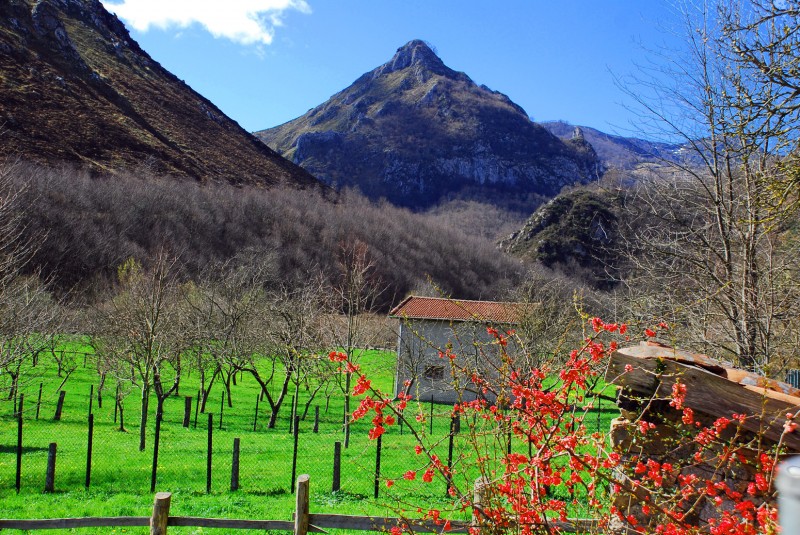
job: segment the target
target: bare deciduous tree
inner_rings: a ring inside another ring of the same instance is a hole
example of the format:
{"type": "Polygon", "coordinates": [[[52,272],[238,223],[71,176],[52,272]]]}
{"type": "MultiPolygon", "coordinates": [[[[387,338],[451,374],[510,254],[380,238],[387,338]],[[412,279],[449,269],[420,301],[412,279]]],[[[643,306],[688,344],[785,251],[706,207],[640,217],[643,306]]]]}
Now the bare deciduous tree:
{"type": "Polygon", "coordinates": [[[174,272],[175,261],[162,252],[151,269],[146,269],[133,259],[126,261],[118,270],[120,287],[119,292],[106,303],[102,311],[101,334],[105,342],[107,354],[114,374],[138,386],[141,392],[140,450],[144,450],[150,394],[155,393],[157,401],[157,420],[163,413],[163,404],[169,395],[177,390],[180,379],[183,352],[188,345],[182,313],[179,308],[182,302],[179,295],[180,288],[174,272]]]}
{"type": "Polygon", "coordinates": [[[19,164],[7,163],[0,167],[0,370],[2,377],[0,388],[8,388],[8,399],[16,399],[24,375],[32,370],[37,355],[48,348],[58,328],[59,314],[59,304],[52,296],[46,283],[35,272],[26,274],[25,269],[40,243],[36,236],[26,236],[23,215],[30,197],[28,169],[19,164]]]}
{"type": "Polygon", "coordinates": [[[649,295],[644,301],[649,314],[673,320],[683,341],[704,345],[735,360],[742,367],[762,371],[770,360],[776,362],[800,309],[793,251],[782,249],[782,236],[792,215],[789,203],[775,202],[775,195],[784,196],[787,157],[796,139],[785,114],[791,101],[773,79],[756,76],[738,60],[724,29],[725,17],[731,17],[732,3],[722,1],[714,5],[703,3],[685,9],[687,47],[684,56],[672,55],[667,68],[659,67],[652,78],[635,80],[628,88],[670,138],[683,140],[685,159],[650,169],[627,194],[626,234],[632,269],[627,281],[636,296],[649,295]]]}
{"type": "MultiPolygon", "coordinates": [[[[241,368],[245,372],[251,374],[261,387],[270,408],[269,429],[275,426],[279,412],[291,385],[295,386],[295,403],[297,403],[299,387],[307,387],[311,400],[333,374],[332,370],[320,366],[320,354],[324,352],[320,322],[321,304],[320,284],[315,277],[309,277],[305,283],[290,287],[283,284],[267,294],[259,315],[251,319],[258,324],[251,332],[260,334],[263,341],[262,351],[248,355],[241,368]]],[[[292,409],[293,414],[297,413],[295,405],[292,409]]]]}
{"type": "MultiPolygon", "coordinates": [[[[377,274],[374,260],[370,258],[369,247],[366,243],[358,239],[346,242],[340,242],[337,258],[337,272],[327,292],[329,317],[328,328],[332,348],[343,351],[350,362],[358,362],[358,350],[370,344],[367,335],[375,333],[366,328],[380,300],[387,291],[387,287],[377,274]]],[[[345,447],[349,447],[350,428],[348,424],[350,409],[351,373],[344,373],[344,382],[340,381],[340,387],[344,396],[344,413],[345,447]]],[[[339,381],[342,376],[336,376],[339,381]]]]}

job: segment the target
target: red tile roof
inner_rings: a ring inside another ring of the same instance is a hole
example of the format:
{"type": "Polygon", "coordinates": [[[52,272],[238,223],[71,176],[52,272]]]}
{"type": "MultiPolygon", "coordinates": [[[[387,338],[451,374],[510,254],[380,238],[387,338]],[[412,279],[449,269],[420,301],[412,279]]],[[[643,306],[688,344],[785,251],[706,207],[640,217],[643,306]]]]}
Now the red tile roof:
{"type": "Polygon", "coordinates": [[[514,324],[518,322],[523,310],[523,304],[519,303],[465,300],[409,296],[389,313],[390,317],[414,319],[429,319],[451,321],[466,321],[489,322],[508,324],[514,324]]]}

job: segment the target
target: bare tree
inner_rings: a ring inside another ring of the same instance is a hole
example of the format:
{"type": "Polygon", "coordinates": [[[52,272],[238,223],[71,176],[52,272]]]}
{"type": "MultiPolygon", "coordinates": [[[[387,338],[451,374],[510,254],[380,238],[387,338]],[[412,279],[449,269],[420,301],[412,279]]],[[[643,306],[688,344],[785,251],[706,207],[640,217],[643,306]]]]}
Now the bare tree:
{"type": "Polygon", "coordinates": [[[59,304],[50,293],[47,283],[40,278],[36,272],[25,272],[29,261],[41,242],[36,236],[27,236],[23,216],[32,194],[29,185],[31,177],[26,175],[28,169],[17,163],[6,163],[0,167],[0,369],[3,379],[0,383],[0,388],[8,388],[8,399],[16,399],[24,376],[33,369],[37,355],[49,347],[59,324],[59,304]]]}
{"type": "MultiPolygon", "coordinates": [[[[305,283],[292,287],[282,285],[268,295],[261,315],[253,320],[259,322],[266,346],[263,353],[252,354],[242,368],[245,372],[250,373],[259,384],[270,407],[269,429],[274,427],[280,410],[291,385],[295,386],[294,403],[298,402],[299,388],[304,385],[312,399],[333,373],[320,366],[320,354],[324,352],[320,323],[321,300],[319,283],[311,276],[305,283]]],[[[297,414],[296,405],[292,409],[293,414],[297,414]]]]}
{"type": "Polygon", "coordinates": [[[775,202],[775,193],[785,198],[787,153],[793,148],[795,134],[787,126],[785,93],[770,78],[756,77],[737,60],[723,30],[724,17],[733,3],[722,3],[689,5],[684,12],[687,30],[685,55],[671,55],[667,67],[659,67],[650,79],[636,79],[628,88],[669,138],[683,140],[685,159],[649,169],[627,193],[626,234],[631,270],[626,282],[634,295],[648,295],[645,314],[670,319],[679,327],[681,339],[708,347],[727,355],[745,368],[764,371],[768,362],[784,349],[780,345],[798,315],[798,289],[793,267],[795,260],[793,251],[782,249],[782,234],[794,213],[786,202],[775,202]]]}
{"type": "Polygon", "coordinates": [[[265,288],[272,278],[272,261],[263,257],[256,259],[243,259],[214,265],[205,272],[200,281],[186,296],[189,305],[190,323],[194,338],[193,349],[197,356],[197,366],[201,374],[202,404],[204,409],[212,384],[217,377],[223,377],[229,406],[232,406],[231,395],[231,385],[237,373],[250,366],[254,356],[263,354],[266,346],[259,321],[262,317],[262,310],[265,305],[265,288]]]}
{"type": "Polygon", "coordinates": [[[149,270],[145,270],[139,263],[132,259],[124,263],[118,270],[120,291],[107,302],[103,309],[102,333],[113,368],[114,374],[138,386],[141,392],[140,451],[144,449],[150,394],[155,393],[157,401],[157,420],[163,413],[163,405],[168,396],[177,390],[180,380],[183,352],[188,345],[179,305],[182,301],[179,296],[180,287],[175,276],[175,261],[162,252],[149,270]]]}
{"type": "MultiPolygon", "coordinates": [[[[352,241],[340,242],[337,258],[337,271],[328,290],[328,301],[327,308],[329,312],[328,330],[332,347],[343,351],[347,356],[349,362],[357,362],[360,349],[370,344],[366,336],[375,332],[367,328],[372,314],[388,288],[377,274],[374,260],[370,257],[368,244],[358,239],[352,241]]],[[[347,372],[344,376],[344,382],[340,386],[344,396],[344,417],[345,447],[349,446],[350,429],[348,423],[350,408],[351,373],[347,372]]]]}

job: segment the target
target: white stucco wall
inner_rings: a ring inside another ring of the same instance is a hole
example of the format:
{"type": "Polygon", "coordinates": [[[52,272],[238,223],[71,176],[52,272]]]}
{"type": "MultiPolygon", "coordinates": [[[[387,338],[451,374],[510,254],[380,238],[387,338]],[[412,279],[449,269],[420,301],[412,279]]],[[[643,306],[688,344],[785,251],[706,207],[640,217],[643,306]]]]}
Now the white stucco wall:
{"type": "MultiPolygon", "coordinates": [[[[460,400],[475,400],[478,396],[460,373],[456,384],[451,371],[451,365],[448,358],[439,358],[439,351],[444,351],[451,344],[457,366],[478,370],[483,375],[494,375],[494,370],[499,360],[499,349],[496,344],[492,344],[494,338],[488,333],[486,324],[475,322],[453,322],[434,320],[401,320],[398,339],[398,355],[395,385],[395,395],[403,391],[406,379],[412,381],[412,387],[409,392],[413,398],[428,401],[433,397],[434,401],[444,403],[454,403],[460,400]],[[430,372],[437,367],[442,368],[442,379],[436,379],[426,375],[426,370],[430,372]]],[[[514,352],[509,343],[509,354],[514,352]]]]}

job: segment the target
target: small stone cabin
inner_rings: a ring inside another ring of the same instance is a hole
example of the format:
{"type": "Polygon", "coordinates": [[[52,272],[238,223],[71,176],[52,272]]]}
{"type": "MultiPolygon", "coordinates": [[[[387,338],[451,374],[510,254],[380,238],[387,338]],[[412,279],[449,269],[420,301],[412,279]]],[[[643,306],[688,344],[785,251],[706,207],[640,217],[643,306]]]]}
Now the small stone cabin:
{"type": "MultiPolygon", "coordinates": [[[[498,347],[490,343],[495,339],[487,331],[488,326],[502,331],[510,329],[518,323],[522,308],[520,303],[466,300],[409,296],[390,312],[390,317],[399,320],[398,355],[394,395],[403,391],[405,381],[411,381],[412,386],[409,392],[416,399],[445,403],[456,403],[461,395],[463,400],[474,400],[480,395],[464,383],[454,385],[449,361],[440,357],[440,351],[445,351],[449,344],[461,364],[489,372],[492,367],[489,361],[496,360],[498,347]]],[[[513,352],[514,348],[510,341],[507,351],[513,352]]]]}

